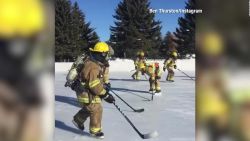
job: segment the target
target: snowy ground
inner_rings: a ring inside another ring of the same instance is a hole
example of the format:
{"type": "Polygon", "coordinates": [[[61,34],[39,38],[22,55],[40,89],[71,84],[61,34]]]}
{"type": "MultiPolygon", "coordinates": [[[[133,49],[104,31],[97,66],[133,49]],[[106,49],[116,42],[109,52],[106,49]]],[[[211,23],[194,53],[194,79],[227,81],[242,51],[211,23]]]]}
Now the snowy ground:
{"type": "MultiPolygon", "coordinates": [[[[162,96],[154,97],[154,101],[149,101],[152,96],[148,93],[149,87],[149,82],[142,76],[142,81],[135,81],[131,79],[132,72],[129,71],[133,69],[133,62],[128,60],[117,60],[111,62],[110,75],[110,79],[112,86],[115,91],[119,95],[135,108],[143,108],[146,110],[141,113],[135,113],[121,101],[116,97],[116,102],[128,117],[142,133],[146,133],[157,130],[159,134],[157,138],[147,139],[150,141],[195,141],[195,81],[193,81],[177,70],[176,71],[175,83],[171,83],[164,81],[166,77],[166,73],[163,75],[161,80],[162,96]]],[[[55,116],[55,141],[92,141],[99,140],[88,136],[87,132],[82,132],[76,129],[71,122],[73,116],[80,108],[77,103],[74,92],[69,89],[64,87],[65,79],[68,70],[71,64],[69,63],[56,63],[55,74],[55,116]]],[[[102,124],[105,137],[104,141],[137,141],[142,140],[138,135],[114,106],[103,101],[103,106],[104,108],[102,124]]],[[[191,76],[195,76],[195,65],[194,60],[182,60],[178,61],[178,68],[191,76]]],[[[85,125],[87,129],[84,131],[88,131],[88,125],[89,121],[87,121],[85,125]]]]}

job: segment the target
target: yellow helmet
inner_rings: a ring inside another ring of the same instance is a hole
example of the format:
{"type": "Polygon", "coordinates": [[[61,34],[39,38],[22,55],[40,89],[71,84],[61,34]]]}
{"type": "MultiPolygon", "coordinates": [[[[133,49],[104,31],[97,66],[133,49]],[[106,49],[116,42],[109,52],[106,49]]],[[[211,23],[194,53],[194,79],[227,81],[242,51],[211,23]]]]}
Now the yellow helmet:
{"type": "Polygon", "coordinates": [[[177,57],[177,52],[172,52],[172,55],[175,57],[177,57]]]}
{"type": "Polygon", "coordinates": [[[216,32],[211,31],[207,33],[206,33],[204,37],[204,39],[202,51],[205,53],[209,55],[218,55],[222,53],[224,48],[223,44],[223,40],[220,34],[216,32]]]}
{"type": "Polygon", "coordinates": [[[144,56],[144,52],[141,52],[140,55],[143,56],[144,56]]]}
{"type": "Polygon", "coordinates": [[[44,8],[39,0],[0,0],[0,36],[6,37],[23,36],[29,36],[36,33],[42,29],[43,29],[45,21],[44,10],[44,8]]]}
{"type": "Polygon", "coordinates": [[[143,51],[140,51],[136,54],[140,56],[144,56],[145,55],[143,51]]]}
{"type": "Polygon", "coordinates": [[[137,56],[144,56],[144,52],[142,51],[138,51],[137,54],[137,56]]]}
{"type": "Polygon", "coordinates": [[[109,51],[109,47],[107,43],[103,42],[100,42],[96,43],[97,44],[93,47],[95,48],[91,48],[88,50],[95,52],[108,52],[109,51]]]}

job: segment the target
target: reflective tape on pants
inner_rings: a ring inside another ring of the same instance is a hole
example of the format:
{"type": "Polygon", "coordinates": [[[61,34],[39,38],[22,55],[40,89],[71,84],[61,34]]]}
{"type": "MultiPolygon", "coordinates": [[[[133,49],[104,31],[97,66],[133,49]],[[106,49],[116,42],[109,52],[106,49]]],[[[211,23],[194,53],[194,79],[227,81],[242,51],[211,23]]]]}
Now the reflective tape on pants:
{"type": "MultiPolygon", "coordinates": [[[[88,104],[89,102],[89,98],[85,97],[78,97],[78,101],[81,103],[88,104]]],[[[90,102],[95,104],[96,103],[101,103],[101,99],[99,97],[96,97],[90,102]]]]}
{"type": "Polygon", "coordinates": [[[101,128],[90,127],[90,132],[92,133],[96,133],[101,131],[101,128]]]}

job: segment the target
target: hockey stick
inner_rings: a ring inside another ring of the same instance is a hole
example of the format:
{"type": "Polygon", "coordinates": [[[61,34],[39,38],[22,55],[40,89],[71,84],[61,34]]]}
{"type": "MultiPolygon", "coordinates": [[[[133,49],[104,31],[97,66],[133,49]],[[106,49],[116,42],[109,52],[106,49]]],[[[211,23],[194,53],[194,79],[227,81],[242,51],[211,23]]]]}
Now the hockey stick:
{"type": "Polygon", "coordinates": [[[178,70],[184,74],[192,80],[195,81],[195,80],[184,72],[177,68],[177,70],[178,70]]]}
{"type": "Polygon", "coordinates": [[[136,69],[132,70],[130,72],[136,71],[136,69]]]}
{"type": "Polygon", "coordinates": [[[147,139],[152,138],[158,136],[158,132],[156,131],[146,134],[142,134],[135,126],[126,115],[122,112],[118,106],[119,105],[117,105],[114,103],[113,102],[114,105],[117,109],[129,123],[133,128],[139,135],[142,139],[147,139]]]}
{"type": "Polygon", "coordinates": [[[151,99],[153,102],[153,98],[155,94],[155,92],[153,90],[151,99]]]}
{"type": "Polygon", "coordinates": [[[142,109],[135,109],[131,106],[124,100],[111,89],[108,89],[114,94],[122,101],[135,112],[143,112],[144,111],[143,107],[142,109]]]}

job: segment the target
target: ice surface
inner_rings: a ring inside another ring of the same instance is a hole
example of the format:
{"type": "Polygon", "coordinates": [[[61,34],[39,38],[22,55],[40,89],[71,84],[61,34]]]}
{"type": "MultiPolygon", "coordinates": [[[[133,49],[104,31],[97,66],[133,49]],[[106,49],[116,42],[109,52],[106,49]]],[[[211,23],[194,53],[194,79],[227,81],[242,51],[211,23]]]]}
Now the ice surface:
{"type": "MultiPolygon", "coordinates": [[[[172,83],[165,81],[167,73],[164,73],[161,80],[162,96],[154,96],[154,100],[150,102],[151,96],[148,91],[149,89],[149,82],[142,76],[142,81],[136,81],[132,80],[131,76],[133,72],[129,72],[134,69],[133,62],[130,60],[117,60],[115,61],[111,61],[110,76],[110,81],[115,92],[136,109],[143,108],[146,110],[141,113],[134,112],[116,97],[116,101],[117,104],[143,135],[152,131],[157,131],[159,135],[157,137],[146,140],[153,141],[195,141],[195,82],[177,70],[175,70],[175,82],[172,83]]],[[[89,120],[85,122],[86,132],[82,132],[75,128],[71,121],[73,116],[80,108],[77,103],[75,93],[69,88],[64,88],[65,79],[67,72],[71,65],[70,63],[56,63],[55,74],[55,127],[55,134],[54,141],[94,141],[99,140],[89,136],[88,131],[89,120]]],[[[103,141],[137,141],[142,140],[139,136],[114,106],[114,105],[103,102],[103,109],[104,107],[102,125],[105,138],[103,141]]],[[[196,75],[194,69],[195,65],[194,60],[178,60],[178,68],[182,70],[190,76],[196,75]]]]}

